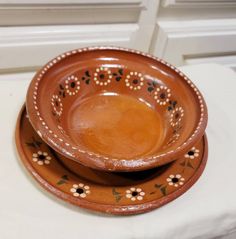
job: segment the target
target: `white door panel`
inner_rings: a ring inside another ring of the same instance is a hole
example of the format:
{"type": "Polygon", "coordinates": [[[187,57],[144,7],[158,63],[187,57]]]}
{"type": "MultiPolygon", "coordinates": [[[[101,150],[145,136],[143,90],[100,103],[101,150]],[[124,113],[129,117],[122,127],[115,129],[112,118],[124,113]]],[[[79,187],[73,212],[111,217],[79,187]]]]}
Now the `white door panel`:
{"type": "Polygon", "coordinates": [[[163,58],[173,64],[179,66],[191,62],[193,63],[192,59],[198,58],[200,64],[200,59],[211,57],[212,62],[217,62],[213,56],[232,55],[236,54],[236,19],[212,19],[210,20],[177,21],[158,21],[156,27],[156,37],[152,50],[153,54],[163,58]]]}

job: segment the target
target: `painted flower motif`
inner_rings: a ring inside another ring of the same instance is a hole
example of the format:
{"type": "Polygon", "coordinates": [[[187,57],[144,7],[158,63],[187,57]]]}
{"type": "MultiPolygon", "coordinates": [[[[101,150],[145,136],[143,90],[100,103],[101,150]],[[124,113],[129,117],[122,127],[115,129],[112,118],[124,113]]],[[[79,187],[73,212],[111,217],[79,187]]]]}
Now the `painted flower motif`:
{"type": "Polygon", "coordinates": [[[61,115],[63,110],[63,106],[61,100],[58,96],[59,95],[53,95],[51,101],[52,106],[55,113],[59,116],[61,115]]]}
{"type": "Polygon", "coordinates": [[[185,158],[188,158],[193,159],[199,156],[199,153],[200,151],[194,147],[192,147],[190,151],[189,151],[185,154],[185,158]]]}
{"type": "Polygon", "coordinates": [[[51,158],[48,154],[47,152],[38,151],[37,153],[33,153],[32,158],[32,160],[38,164],[39,165],[50,164],[51,158]]]}
{"type": "Polygon", "coordinates": [[[175,174],[177,175],[169,175],[169,176],[166,180],[170,186],[173,186],[178,187],[179,185],[183,185],[185,180],[180,174],[175,174]]]}
{"type": "Polygon", "coordinates": [[[98,68],[97,68],[95,73],[94,74],[94,78],[93,78],[96,84],[101,86],[105,85],[109,85],[107,84],[111,83],[112,75],[111,71],[106,67],[100,67],[98,68]]]}
{"type": "Polygon", "coordinates": [[[154,93],[154,99],[156,99],[157,103],[160,105],[166,105],[169,101],[171,95],[170,90],[171,89],[169,89],[165,86],[161,86],[157,88],[154,93]]]}
{"type": "Polygon", "coordinates": [[[66,93],[67,93],[71,96],[77,94],[80,88],[80,82],[76,76],[72,75],[68,77],[65,82],[66,93]]]}
{"type": "Polygon", "coordinates": [[[125,82],[126,86],[133,90],[140,90],[141,88],[144,84],[144,79],[141,73],[135,72],[130,72],[126,77],[125,82]]]}
{"type": "Polygon", "coordinates": [[[90,189],[89,191],[90,187],[89,186],[82,184],[84,183],[80,183],[77,185],[78,184],[74,184],[70,190],[73,194],[73,196],[78,197],[85,198],[89,193],[90,195],[90,189]]]}
{"type": "Polygon", "coordinates": [[[184,115],[184,111],[182,107],[176,107],[178,108],[174,108],[176,109],[172,111],[170,118],[170,123],[173,127],[179,124],[182,119],[184,115]]]}
{"type": "Polygon", "coordinates": [[[126,190],[126,197],[132,200],[133,201],[139,200],[143,200],[143,196],[145,195],[145,191],[144,193],[141,188],[132,188],[134,187],[130,188],[129,190],[126,190]]]}

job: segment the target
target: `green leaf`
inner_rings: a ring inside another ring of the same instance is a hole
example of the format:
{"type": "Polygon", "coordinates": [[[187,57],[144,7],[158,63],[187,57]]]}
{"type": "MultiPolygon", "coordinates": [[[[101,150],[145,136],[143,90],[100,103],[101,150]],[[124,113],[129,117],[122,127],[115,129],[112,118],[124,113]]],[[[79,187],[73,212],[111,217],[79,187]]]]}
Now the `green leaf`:
{"type": "Polygon", "coordinates": [[[158,85],[154,80],[152,83],[155,88],[157,85],[158,85]]]}
{"type": "Polygon", "coordinates": [[[119,69],[118,71],[120,75],[123,75],[123,69],[119,69]]]}
{"type": "Polygon", "coordinates": [[[173,101],[172,106],[173,104],[174,109],[177,104],[177,101],[173,101]]]}
{"type": "Polygon", "coordinates": [[[85,74],[86,76],[90,77],[89,71],[86,71],[85,74]]]}
{"type": "Polygon", "coordinates": [[[57,183],[57,185],[61,185],[66,183],[67,182],[63,180],[59,180],[57,183]]]}
{"type": "Polygon", "coordinates": [[[119,192],[117,192],[115,188],[112,188],[112,194],[114,195],[116,202],[119,202],[120,201],[122,197],[119,192]]]}
{"type": "Polygon", "coordinates": [[[26,145],[30,147],[34,147],[35,149],[35,144],[30,142],[26,142],[26,145]]]}
{"type": "Polygon", "coordinates": [[[64,90],[64,88],[61,83],[59,86],[61,90],[64,90]]]}
{"type": "Polygon", "coordinates": [[[42,143],[43,142],[37,141],[33,136],[32,138],[32,142],[26,142],[27,146],[35,148],[40,148],[40,147],[42,143]]]}
{"type": "Polygon", "coordinates": [[[155,89],[152,87],[148,87],[147,91],[148,90],[150,92],[151,92],[155,89]]]}
{"type": "Polygon", "coordinates": [[[117,73],[113,73],[113,76],[117,76],[117,73]]]}
{"type": "Polygon", "coordinates": [[[194,169],[194,168],[190,162],[188,162],[187,165],[187,167],[194,169]]]}
{"type": "Polygon", "coordinates": [[[61,178],[65,180],[69,180],[68,176],[67,175],[63,175],[61,178]]]}
{"type": "Polygon", "coordinates": [[[35,140],[34,141],[35,146],[39,148],[42,144],[42,142],[35,140]]]}
{"type": "Polygon", "coordinates": [[[68,180],[69,180],[68,175],[63,175],[59,181],[58,180],[57,185],[59,185],[66,184],[68,180]]]}
{"type": "Polygon", "coordinates": [[[116,81],[120,81],[121,79],[121,77],[116,77],[116,81]]]}
{"type": "Polygon", "coordinates": [[[116,202],[119,202],[121,200],[122,196],[119,195],[114,198],[116,198],[116,202]]]}
{"type": "Polygon", "coordinates": [[[160,189],[163,195],[166,196],[166,190],[167,186],[165,186],[160,189]]]}
{"type": "Polygon", "coordinates": [[[87,84],[91,83],[90,82],[90,79],[88,79],[84,82],[87,84]]]}
{"type": "Polygon", "coordinates": [[[119,195],[120,193],[115,190],[115,188],[112,188],[112,191],[113,195],[119,195]]]}

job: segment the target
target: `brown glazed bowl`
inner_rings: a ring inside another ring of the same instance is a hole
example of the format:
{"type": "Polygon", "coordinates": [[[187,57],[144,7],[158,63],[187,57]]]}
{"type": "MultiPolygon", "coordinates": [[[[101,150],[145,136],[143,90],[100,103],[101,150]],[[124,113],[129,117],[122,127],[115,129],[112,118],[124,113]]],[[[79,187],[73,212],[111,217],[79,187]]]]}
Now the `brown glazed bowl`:
{"type": "Polygon", "coordinates": [[[28,89],[26,105],[30,120],[34,128],[46,143],[61,154],[86,166],[107,171],[138,171],[159,166],[177,159],[179,155],[191,148],[204,134],[207,122],[207,109],[202,95],[193,83],[179,70],[162,60],[138,51],[114,47],[89,47],[68,52],[56,57],[44,66],[34,77],[28,89]]]}

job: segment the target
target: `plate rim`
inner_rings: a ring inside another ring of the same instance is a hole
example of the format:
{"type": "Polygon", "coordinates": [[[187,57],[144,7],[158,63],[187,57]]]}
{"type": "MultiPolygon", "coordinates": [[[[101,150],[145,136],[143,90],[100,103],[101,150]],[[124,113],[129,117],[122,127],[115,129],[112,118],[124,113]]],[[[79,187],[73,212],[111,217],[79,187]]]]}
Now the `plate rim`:
{"type": "Polygon", "coordinates": [[[102,213],[105,213],[117,215],[126,215],[139,214],[150,211],[154,209],[158,208],[172,201],[183,194],[195,184],[202,174],[205,168],[207,162],[208,154],[208,143],[206,133],[203,135],[201,140],[204,140],[204,152],[200,164],[190,179],[183,185],[177,189],[173,192],[161,198],[144,203],[138,204],[133,204],[119,206],[111,204],[104,204],[87,201],[83,199],[79,200],[71,195],[65,193],[56,188],[45,179],[41,176],[38,173],[31,165],[24,152],[21,142],[20,138],[21,132],[20,127],[21,121],[24,116],[24,112],[26,112],[26,108],[24,103],[18,115],[15,130],[15,142],[19,160],[23,163],[28,172],[37,182],[41,186],[45,189],[50,193],[65,201],[77,206],[87,209],[102,213]]]}

